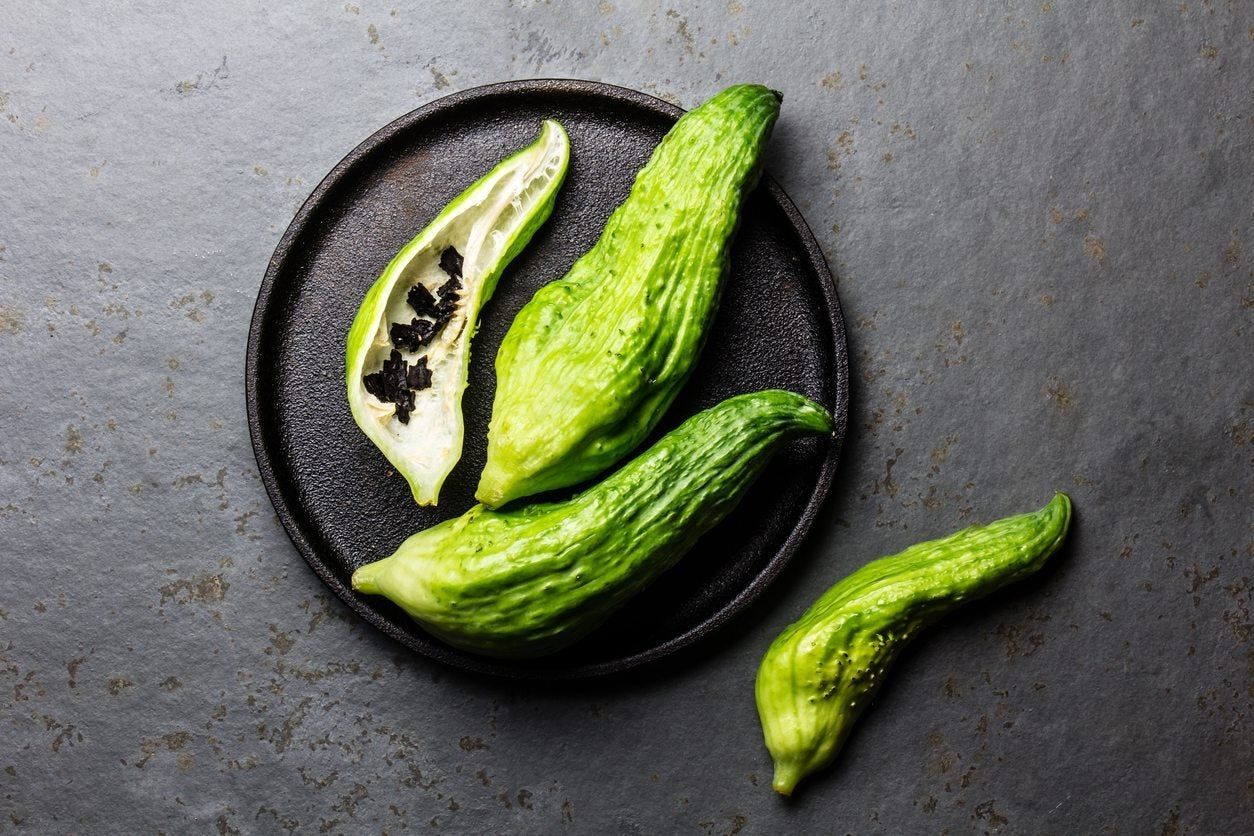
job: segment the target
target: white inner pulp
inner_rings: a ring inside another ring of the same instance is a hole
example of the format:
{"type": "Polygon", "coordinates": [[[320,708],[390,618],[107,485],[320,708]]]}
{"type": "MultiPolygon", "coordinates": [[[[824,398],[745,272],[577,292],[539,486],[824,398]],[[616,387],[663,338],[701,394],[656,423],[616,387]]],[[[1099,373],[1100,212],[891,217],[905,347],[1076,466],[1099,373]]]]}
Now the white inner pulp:
{"type": "Polygon", "coordinates": [[[395,405],[365,392],[364,402],[377,422],[397,443],[414,449],[407,457],[417,471],[430,470],[433,476],[443,476],[448,458],[459,456],[462,442],[461,402],[470,343],[486,277],[495,270],[511,239],[561,168],[562,143],[547,142],[509,162],[499,173],[462,198],[452,214],[433,232],[426,245],[417,249],[399,270],[364,362],[363,375],[378,371],[394,347],[388,329],[395,322],[409,323],[418,315],[405,299],[411,287],[421,282],[438,299],[437,289],[451,277],[439,267],[440,254],[451,245],[464,257],[458,303],[450,320],[432,341],[415,352],[397,349],[411,366],[424,355],[431,373],[431,387],[414,391],[415,406],[406,425],[395,417],[395,405]]]}

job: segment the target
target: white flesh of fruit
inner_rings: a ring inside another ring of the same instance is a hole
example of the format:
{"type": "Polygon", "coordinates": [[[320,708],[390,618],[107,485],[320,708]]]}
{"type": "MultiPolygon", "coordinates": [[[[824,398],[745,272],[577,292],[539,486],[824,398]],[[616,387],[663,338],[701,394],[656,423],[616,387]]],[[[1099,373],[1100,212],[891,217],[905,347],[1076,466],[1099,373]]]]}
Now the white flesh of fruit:
{"type": "Polygon", "coordinates": [[[443,481],[460,458],[463,442],[462,394],[466,384],[470,344],[488,283],[494,284],[504,266],[502,259],[519,230],[527,225],[534,210],[553,191],[554,179],[563,176],[570,149],[565,132],[555,123],[546,121],[538,142],[502,164],[483,181],[454,201],[438,218],[403,249],[384,272],[395,276],[377,327],[359,368],[349,370],[357,379],[355,412],[359,406],[370,416],[363,428],[410,482],[419,504],[435,504],[443,481]],[[414,391],[414,408],[405,424],[396,417],[395,406],[365,391],[361,376],[379,370],[394,348],[388,332],[392,322],[408,323],[417,315],[406,299],[409,289],[420,282],[438,299],[437,289],[451,277],[439,267],[441,253],[451,245],[463,256],[462,287],[453,316],[434,339],[417,351],[398,349],[410,366],[425,356],[431,376],[431,387],[414,391]]]}

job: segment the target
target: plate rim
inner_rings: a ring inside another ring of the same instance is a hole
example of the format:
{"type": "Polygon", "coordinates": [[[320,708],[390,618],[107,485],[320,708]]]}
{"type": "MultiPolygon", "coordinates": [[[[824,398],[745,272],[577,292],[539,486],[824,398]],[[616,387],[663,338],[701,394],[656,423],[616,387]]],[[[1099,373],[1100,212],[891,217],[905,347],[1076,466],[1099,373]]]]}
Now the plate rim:
{"type": "Polygon", "coordinates": [[[791,531],[760,572],[717,612],[680,634],[650,648],[604,661],[554,668],[527,668],[526,663],[480,656],[448,646],[431,637],[419,641],[370,608],[342,581],[314,548],[284,496],[283,489],[271,463],[273,452],[266,443],[260,412],[261,354],[262,330],[274,295],[274,286],[294,243],[306,233],[311,216],[353,168],[383,145],[417,125],[476,100],[544,93],[572,93],[629,103],[670,119],[678,119],[685,109],[647,93],[604,82],[563,78],[543,78],[499,82],[470,88],[435,99],[386,123],[357,145],[326,174],[301,205],[277,243],[259,287],[250,322],[245,363],[245,401],[251,443],[261,479],[279,521],[302,558],[337,598],[373,627],[411,651],[461,670],[518,680],[553,681],[591,678],[620,672],[664,658],[713,633],[740,614],[768,588],[803,543],[831,489],[846,435],[849,403],[849,373],[847,333],[833,275],[816,237],[796,206],[773,177],[764,171],[758,186],[783,213],[797,235],[821,289],[832,340],[832,362],[835,372],[834,432],[813,488],[791,531]]]}

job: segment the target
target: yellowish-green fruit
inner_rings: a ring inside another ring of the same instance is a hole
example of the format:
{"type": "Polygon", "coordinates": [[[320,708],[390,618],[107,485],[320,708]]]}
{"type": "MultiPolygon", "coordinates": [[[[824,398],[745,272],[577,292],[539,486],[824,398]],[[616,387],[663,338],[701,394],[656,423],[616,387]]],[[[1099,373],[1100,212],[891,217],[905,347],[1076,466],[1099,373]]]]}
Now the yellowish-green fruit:
{"type": "Polygon", "coordinates": [[[433,634],[458,647],[496,657],[531,657],[554,652],[576,641],[680,559],[704,533],[728,515],[765,466],[772,451],[791,436],[832,432],[832,418],[824,408],[802,396],[776,389],[732,398],[689,419],[607,479],[566,501],[493,511],[478,505],[461,516],[409,537],[391,557],[360,567],[351,578],[355,590],[387,596],[433,634]]]}
{"type": "Polygon", "coordinates": [[[692,371],[716,309],[743,198],[757,180],[762,152],[779,111],[780,95],[760,85],[741,85],[728,88],[678,120],[638,175],[628,198],[614,211],[595,246],[575,263],[566,277],[543,287],[515,318],[496,356],[497,386],[489,433],[487,459],[475,497],[491,507],[547,490],[579,484],[617,463],[643,440],[657,424],[692,371]]]}
{"type": "Polygon", "coordinates": [[[1068,496],[1059,492],[1042,510],[959,531],[948,537],[915,545],[896,555],[875,560],[836,584],[773,642],[762,661],[756,679],[756,699],[767,747],[775,763],[773,789],[788,796],[802,778],[832,762],[859,715],[882,685],[887,669],[910,639],[924,627],[965,601],[976,599],[1038,570],[1064,539],[1072,513],[1068,496]]]}

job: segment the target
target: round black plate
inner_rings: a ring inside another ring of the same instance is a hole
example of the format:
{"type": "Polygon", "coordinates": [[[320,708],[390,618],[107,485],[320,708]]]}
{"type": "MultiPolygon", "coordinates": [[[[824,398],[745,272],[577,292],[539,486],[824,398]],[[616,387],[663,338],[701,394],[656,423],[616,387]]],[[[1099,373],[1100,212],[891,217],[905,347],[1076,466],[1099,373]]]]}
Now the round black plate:
{"type": "Polygon", "coordinates": [[[448,647],[426,633],[386,599],[355,594],[347,584],[355,567],[389,554],[405,537],[470,508],[478,474],[482,470],[494,387],[493,358],[510,321],[539,287],[564,275],[573,261],[594,243],[609,213],[625,198],[636,173],[682,110],[655,98],[606,84],[568,80],[535,80],[490,85],[451,95],[403,116],[371,136],[339,163],[311,194],[278,244],[259,292],[249,336],[246,385],[250,430],[261,476],[282,522],[304,558],[335,593],[374,626],[418,652],[461,668],[509,676],[551,679],[610,673],[664,656],[714,630],[759,595],[799,545],[828,491],[844,432],[848,390],[845,336],[833,282],[819,247],[793,204],[769,176],[747,201],[716,323],[695,374],[657,433],[734,394],[778,386],[805,394],[833,409],[839,430],[835,438],[798,440],[781,452],[730,520],[708,534],[678,566],[578,646],[550,658],[516,663],[483,658],[448,647]],[[552,217],[505,274],[481,317],[464,402],[466,437],[464,455],[442,490],[439,508],[417,508],[406,484],[354,424],[347,405],[343,375],[346,331],[365,292],[394,253],[448,202],[508,153],[530,142],[544,117],[558,118],[572,137],[571,164],[552,217]]]}

